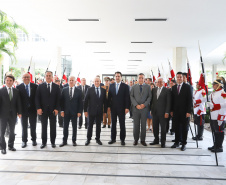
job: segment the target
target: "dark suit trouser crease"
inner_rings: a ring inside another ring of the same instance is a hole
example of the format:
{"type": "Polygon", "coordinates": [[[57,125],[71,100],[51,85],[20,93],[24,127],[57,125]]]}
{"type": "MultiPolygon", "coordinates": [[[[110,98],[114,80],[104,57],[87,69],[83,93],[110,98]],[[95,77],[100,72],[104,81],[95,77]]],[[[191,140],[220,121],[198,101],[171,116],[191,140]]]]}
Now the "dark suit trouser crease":
{"type": "Polygon", "coordinates": [[[90,116],[89,114],[89,119],[87,133],[87,139],[90,140],[91,140],[93,131],[94,120],[96,123],[96,138],[94,139],[98,140],[100,139],[101,127],[101,125],[102,115],[90,116]]]}
{"type": "Polygon", "coordinates": [[[111,129],[111,140],[114,141],[116,140],[117,132],[117,117],[119,118],[120,132],[120,139],[121,141],[125,141],[126,135],[125,119],[125,112],[123,111],[116,111],[112,110],[111,113],[112,124],[111,129]]]}
{"type": "Polygon", "coordinates": [[[28,116],[24,115],[23,114],[21,119],[22,127],[22,140],[23,142],[27,142],[28,141],[27,137],[28,139],[28,121],[29,119],[30,127],[30,131],[31,139],[32,141],[36,141],[36,124],[37,114],[31,114],[28,116]]]}
{"type": "Polygon", "coordinates": [[[42,129],[42,135],[41,133],[42,140],[42,144],[46,144],[47,142],[47,132],[48,120],[49,118],[50,126],[50,138],[51,144],[55,144],[56,134],[56,116],[52,113],[43,113],[41,117],[42,129]]]}
{"type": "Polygon", "coordinates": [[[175,116],[175,143],[178,143],[178,145],[181,140],[182,144],[186,145],[187,143],[187,138],[189,126],[189,118],[183,118],[180,116],[175,116]]]}
{"type": "Polygon", "coordinates": [[[156,143],[157,142],[159,142],[159,124],[161,127],[161,143],[164,144],[165,144],[166,140],[166,130],[167,120],[168,119],[164,118],[164,115],[160,116],[156,115],[158,114],[153,114],[153,130],[156,143]]]}
{"type": "Polygon", "coordinates": [[[6,149],[5,133],[7,125],[8,123],[9,127],[9,134],[8,147],[13,147],[14,145],[15,138],[14,129],[15,131],[16,118],[8,117],[10,118],[5,118],[0,120],[0,124],[1,132],[0,136],[1,138],[1,145],[2,149],[6,149]]]}
{"type": "Polygon", "coordinates": [[[63,132],[64,136],[63,137],[63,142],[66,143],[67,143],[68,135],[68,129],[70,121],[71,119],[72,123],[72,142],[75,142],[77,137],[77,115],[66,114],[64,117],[64,121],[63,132]]]}

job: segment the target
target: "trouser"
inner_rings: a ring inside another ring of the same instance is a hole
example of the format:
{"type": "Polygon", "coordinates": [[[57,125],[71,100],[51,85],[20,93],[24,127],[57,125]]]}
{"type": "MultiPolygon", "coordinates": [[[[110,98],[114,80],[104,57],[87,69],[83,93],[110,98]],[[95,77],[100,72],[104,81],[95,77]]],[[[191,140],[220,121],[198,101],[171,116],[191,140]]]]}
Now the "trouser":
{"type": "Polygon", "coordinates": [[[172,118],[170,114],[168,119],[167,117],[166,131],[167,132],[170,130],[170,132],[175,132],[175,120],[173,116],[172,118]],[[170,119],[172,121],[171,128],[171,130],[170,127],[170,119]]]}
{"type": "Polygon", "coordinates": [[[109,109],[107,112],[107,115],[104,114],[103,117],[103,125],[107,125],[108,122],[108,125],[111,125],[111,112],[109,109]]]}
{"type": "MultiPolygon", "coordinates": [[[[79,126],[82,126],[83,122],[83,113],[84,111],[82,107],[82,112],[80,117],[79,118],[79,126]]],[[[85,127],[87,127],[88,123],[88,119],[89,118],[85,117],[85,127]]],[[[83,102],[84,104],[84,101],[83,102]]]]}
{"type": "Polygon", "coordinates": [[[68,129],[70,121],[71,119],[72,123],[72,142],[75,142],[77,137],[77,115],[65,114],[64,118],[63,133],[63,143],[67,143],[68,135],[68,129]]]}
{"type": "Polygon", "coordinates": [[[189,124],[189,118],[183,118],[183,116],[179,115],[175,117],[175,143],[179,144],[180,140],[182,143],[182,144],[186,145],[187,143],[187,139],[189,124]]]}
{"type": "Polygon", "coordinates": [[[63,126],[64,122],[64,119],[61,115],[61,111],[59,111],[58,114],[58,120],[59,126],[63,126]]]}
{"type": "Polygon", "coordinates": [[[50,124],[50,138],[51,144],[55,144],[56,134],[56,117],[53,113],[49,113],[49,112],[47,113],[43,113],[41,117],[42,128],[42,132],[41,136],[42,140],[42,144],[46,144],[47,142],[47,132],[48,120],[49,118],[50,124]]]}
{"type": "Polygon", "coordinates": [[[202,138],[204,130],[205,119],[205,115],[203,113],[201,116],[197,116],[197,114],[195,114],[194,117],[194,122],[197,126],[197,132],[198,130],[197,136],[198,138],[202,138]]]}
{"type": "Polygon", "coordinates": [[[218,121],[216,120],[211,120],[211,128],[213,131],[215,137],[215,141],[214,145],[215,145],[217,149],[220,148],[222,148],[223,147],[224,135],[225,121],[222,122],[221,126],[218,126],[218,121]]]}
{"type": "Polygon", "coordinates": [[[101,125],[102,115],[90,116],[89,114],[89,119],[87,133],[87,140],[91,140],[93,131],[94,120],[96,123],[96,138],[94,139],[98,140],[100,139],[101,127],[101,125]]]}
{"type": "Polygon", "coordinates": [[[139,136],[141,141],[145,141],[146,137],[146,123],[148,115],[148,108],[147,110],[146,108],[141,110],[135,109],[133,112],[133,120],[134,118],[133,127],[133,132],[134,140],[137,141],[139,140],[139,136]]]}
{"type": "Polygon", "coordinates": [[[133,116],[133,112],[132,114],[133,110],[132,112],[132,106],[130,106],[130,112],[129,110],[131,119],[133,116]]]}
{"type": "Polygon", "coordinates": [[[15,128],[16,121],[16,117],[8,117],[10,118],[5,118],[0,120],[0,125],[1,135],[0,133],[1,147],[2,149],[6,149],[5,133],[7,125],[8,123],[9,129],[9,134],[8,147],[12,147],[14,146],[15,136],[14,132],[15,128]]]}
{"type": "Polygon", "coordinates": [[[165,144],[166,140],[166,128],[167,120],[168,119],[164,118],[164,115],[160,116],[156,114],[153,114],[153,129],[155,140],[154,138],[155,142],[159,142],[159,123],[161,127],[161,144],[165,144]]]}
{"type": "Polygon", "coordinates": [[[124,111],[112,110],[111,113],[112,122],[111,131],[111,140],[114,141],[116,140],[117,132],[117,117],[119,118],[120,132],[120,139],[121,141],[125,141],[126,134],[125,119],[125,113],[124,111]]]}
{"type": "Polygon", "coordinates": [[[23,115],[22,116],[21,120],[22,128],[22,140],[23,142],[27,142],[28,141],[27,137],[28,139],[28,121],[29,119],[30,127],[30,131],[31,139],[32,141],[36,141],[37,136],[36,135],[36,126],[37,114],[35,113],[31,114],[29,116],[23,115]]]}

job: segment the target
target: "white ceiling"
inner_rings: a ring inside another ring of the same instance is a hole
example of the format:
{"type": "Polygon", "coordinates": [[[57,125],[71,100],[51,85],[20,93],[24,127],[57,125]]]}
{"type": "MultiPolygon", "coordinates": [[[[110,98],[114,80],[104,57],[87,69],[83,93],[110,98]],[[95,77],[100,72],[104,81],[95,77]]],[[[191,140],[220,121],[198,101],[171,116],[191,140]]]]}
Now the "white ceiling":
{"type": "MultiPolygon", "coordinates": [[[[99,73],[112,73],[116,70],[120,70],[124,73],[135,73],[142,72],[149,73],[151,66],[156,70],[157,65],[161,66],[161,62],[168,71],[167,57],[172,61],[173,47],[186,47],[190,61],[194,63],[198,61],[199,56],[198,47],[198,39],[202,48],[202,52],[204,57],[221,45],[226,41],[226,0],[122,0],[19,0],[0,0],[0,9],[12,16],[17,22],[47,38],[52,43],[63,48],[63,54],[68,54],[73,56],[73,60],[79,68],[101,66],[94,69],[99,73]],[[135,22],[135,18],[167,18],[167,22],[135,22]],[[100,19],[100,22],[69,22],[68,18],[81,19],[100,19]],[[149,41],[154,42],[151,44],[132,44],[131,41],[149,41]],[[86,41],[106,41],[106,43],[96,44],[87,44],[86,41]],[[146,52],[146,54],[135,54],[130,52],[146,52]],[[98,54],[93,52],[111,52],[106,54],[98,54]],[[140,62],[132,62],[127,60],[143,60],[140,62]],[[139,65],[134,67],[127,65],[139,65]],[[113,60],[111,61],[101,61],[103,60],[113,60]]],[[[221,63],[221,56],[217,55],[214,63],[221,63]]],[[[49,58],[47,57],[43,62],[48,63],[49,58]]],[[[24,57],[30,60],[30,55],[24,57]]],[[[214,59],[209,60],[209,62],[213,61],[214,59]]]]}

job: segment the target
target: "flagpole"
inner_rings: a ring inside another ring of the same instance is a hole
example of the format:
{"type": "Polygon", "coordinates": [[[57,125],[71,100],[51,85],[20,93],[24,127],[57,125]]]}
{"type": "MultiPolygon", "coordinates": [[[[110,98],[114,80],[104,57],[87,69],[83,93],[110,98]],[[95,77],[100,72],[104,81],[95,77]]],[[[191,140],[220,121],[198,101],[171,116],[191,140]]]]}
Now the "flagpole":
{"type": "MultiPolygon", "coordinates": [[[[218,167],[218,159],[216,150],[215,137],[212,124],[211,123],[211,116],[210,107],[208,107],[208,110],[210,114],[209,116],[210,118],[210,124],[212,133],[212,137],[213,141],[215,154],[216,164],[218,167]]],[[[200,45],[198,40],[198,42],[199,49],[200,55],[201,66],[202,68],[202,73],[205,74],[204,65],[202,57],[200,45]]],[[[208,95],[208,91],[205,83],[205,88],[207,100],[208,103],[209,100],[208,95]]],[[[204,76],[204,82],[206,82],[206,75],[202,75],[204,76]]]]}

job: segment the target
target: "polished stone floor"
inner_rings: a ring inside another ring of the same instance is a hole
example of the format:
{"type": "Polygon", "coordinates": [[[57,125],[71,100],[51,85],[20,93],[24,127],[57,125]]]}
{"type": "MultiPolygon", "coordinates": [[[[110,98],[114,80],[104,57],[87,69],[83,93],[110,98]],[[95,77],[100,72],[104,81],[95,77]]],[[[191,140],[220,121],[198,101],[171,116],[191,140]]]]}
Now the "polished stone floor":
{"type": "MultiPolygon", "coordinates": [[[[59,145],[62,141],[62,128],[57,127],[57,141],[56,139],[57,148],[53,149],[50,144],[43,150],[40,149],[41,139],[40,122],[37,127],[38,139],[38,146],[33,147],[29,138],[28,146],[24,149],[21,148],[21,129],[20,122],[16,127],[16,137],[15,146],[17,150],[16,152],[7,151],[7,155],[0,155],[0,185],[29,185],[38,184],[43,185],[47,184],[54,185],[87,184],[138,184],[175,185],[200,184],[198,185],[226,184],[226,152],[220,153],[218,155],[219,166],[217,167],[215,161],[215,155],[207,150],[207,147],[212,145],[211,133],[207,131],[204,132],[204,141],[199,142],[199,148],[196,147],[196,143],[191,138],[191,132],[189,131],[187,150],[183,152],[179,149],[171,149],[170,147],[173,143],[170,141],[175,137],[167,134],[166,148],[162,149],[160,145],[144,147],[140,144],[134,147],[133,144],[133,132],[132,134],[133,125],[132,120],[127,117],[126,122],[127,133],[126,142],[126,146],[120,146],[119,136],[117,136],[117,143],[110,145],[107,143],[110,138],[110,128],[103,128],[101,134],[102,146],[97,145],[93,137],[90,146],[85,146],[86,134],[86,130],[83,125],[81,130],[78,129],[77,142],[78,146],[73,147],[70,140],[68,140],[68,145],[60,149],[59,145]]],[[[147,138],[146,140],[149,144],[153,139],[153,133],[147,131],[147,138]]],[[[193,129],[193,124],[190,125],[193,129]]],[[[226,144],[223,145],[226,149],[226,144]]],[[[71,135],[68,137],[71,139],[71,135]]]]}

